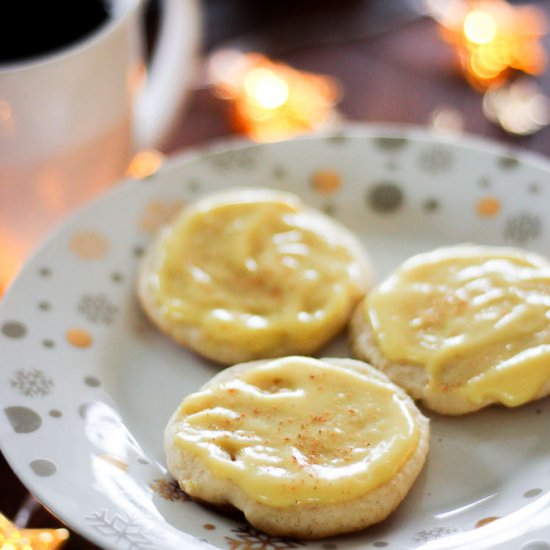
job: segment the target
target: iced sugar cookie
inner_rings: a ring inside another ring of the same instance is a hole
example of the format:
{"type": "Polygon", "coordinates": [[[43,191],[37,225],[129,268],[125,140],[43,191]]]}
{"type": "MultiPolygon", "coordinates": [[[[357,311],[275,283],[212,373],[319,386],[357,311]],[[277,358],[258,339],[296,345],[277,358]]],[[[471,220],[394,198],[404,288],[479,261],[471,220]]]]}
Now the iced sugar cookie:
{"type": "Polygon", "coordinates": [[[138,294],[145,311],[157,326],[180,343],[213,360],[226,364],[277,356],[314,353],[344,327],[352,310],[370,285],[371,277],[368,258],[360,242],[347,228],[320,212],[306,206],[293,194],[264,189],[242,189],[213,194],[186,207],[172,224],[162,231],[147,253],[139,273],[138,294]]]}
{"type": "Polygon", "coordinates": [[[356,309],[350,326],[355,354],[386,373],[395,382],[428,407],[442,414],[464,414],[497,402],[513,408],[550,393],[550,263],[539,255],[514,248],[460,245],[435,250],[415,256],[405,262],[371,291],[356,309]]]}
{"type": "Polygon", "coordinates": [[[165,432],[165,445],[168,468],[184,490],[194,497],[218,506],[231,505],[241,510],[252,525],[270,534],[313,539],[361,529],[386,518],[405,497],[423,466],[428,449],[429,429],[428,421],[418,410],[408,395],[377,370],[362,362],[350,359],[317,359],[295,356],[240,364],[222,371],[198,391],[186,397],[168,422],[165,432]]]}

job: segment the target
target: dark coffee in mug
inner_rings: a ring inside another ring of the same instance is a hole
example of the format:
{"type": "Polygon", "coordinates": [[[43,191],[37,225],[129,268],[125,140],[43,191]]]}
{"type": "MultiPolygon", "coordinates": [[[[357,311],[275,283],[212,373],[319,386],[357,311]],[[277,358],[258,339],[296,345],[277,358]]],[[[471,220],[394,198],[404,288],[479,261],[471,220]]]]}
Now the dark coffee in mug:
{"type": "Polygon", "coordinates": [[[108,0],[38,0],[31,2],[24,2],[20,0],[2,0],[1,17],[4,28],[0,35],[0,63],[20,62],[29,59],[37,58],[43,55],[53,53],[73,44],[86,37],[108,21],[110,16],[108,8],[108,0]]]}

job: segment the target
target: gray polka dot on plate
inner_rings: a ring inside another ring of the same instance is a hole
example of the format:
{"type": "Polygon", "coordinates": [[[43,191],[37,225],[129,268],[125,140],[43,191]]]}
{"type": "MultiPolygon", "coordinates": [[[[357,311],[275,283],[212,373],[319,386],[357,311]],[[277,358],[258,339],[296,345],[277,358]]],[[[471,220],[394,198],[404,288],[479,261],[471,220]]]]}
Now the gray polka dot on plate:
{"type": "Polygon", "coordinates": [[[87,376],[84,380],[85,384],[91,387],[99,387],[101,384],[100,380],[98,378],[91,376],[87,376]]]}
{"type": "Polygon", "coordinates": [[[491,183],[489,178],[485,176],[483,177],[481,177],[478,182],[479,186],[483,188],[489,188],[491,183]]]}
{"type": "Polygon", "coordinates": [[[10,424],[16,433],[30,433],[39,429],[42,423],[42,420],[38,413],[29,408],[21,406],[11,406],[4,409],[4,412],[10,424]]]}
{"type": "Polygon", "coordinates": [[[81,418],[85,419],[87,416],[89,409],[93,407],[95,403],[96,402],[91,402],[87,403],[83,403],[83,404],[79,406],[78,411],[81,418]]]}
{"type": "Polygon", "coordinates": [[[428,212],[433,212],[439,209],[439,203],[436,199],[430,198],[425,201],[423,205],[423,209],[428,212]]]}
{"type": "Polygon", "coordinates": [[[550,543],[540,540],[532,540],[534,541],[529,541],[523,544],[520,548],[520,550],[550,550],[550,543]]]}
{"type": "Polygon", "coordinates": [[[27,332],[26,326],[22,323],[18,321],[10,320],[12,321],[7,321],[2,325],[1,330],[3,335],[9,338],[15,338],[13,339],[21,338],[25,336],[27,332]]]}
{"type": "Polygon", "coordinates": [[[29,465],[35,474],[41,477],[47,477],[52,475],[56,473],[57,469],[56,465],[52,462],[48,460],[44,459],[37,459],[32,461],[29,465]]]}
{"type": "Polygon", "coordinates": [[[498,164],[500,168],[504,170],[508,170],[516,168],[519,164],[519,159],[513,156],[501,156],[498,160],[498,164]]]}
{"type": "Polygon", "coordinates": [[[200,182],[195,180],[191,180],[188,184],[189,189],[193,192],[198,192],[196,191],[200,190],[201,184],[200,182]]]}
{"type": "Polygon", "coordinates": [[[283,179],[287,176],[287,172],[284,168],[280,166],[276,166],[273,170],[273,175],[275,178],[280,180],[283,179]]]}
{"type": "Polygon", "coordinates": [[[375,138],[374,143],[379,149],[391,151],[400,149],[407,145],[408,141],[406,138],[398,137],[379,137],[375,138]]]}
{"type": "Polygon", "coordinates": [[[348,139],[348,138],[345,134],[341,133],[337,133],[327,137],[329,143],[339,145],[344,144],[348,139]]]}
{"type": "Polygon", "coordinates": [[[401,205],[403,201],[403,193],[400,187],[393,183],[387,182],[376,184],[370,191],[367,196],[369,205],[376,211],[385,213],[397,210],[401,205]]]}
{"type": "Polygon", "coordinates": [[[123,282],[124,278],[123,274],[122,274],[118,272],[115,272],[111,274],[111,280],[116,283],[120,283],[123,282]]]}
{"type": "Polygon", "coordinates": [[[525,492],[523,495],[526,498],[531,498],[539,495],[543,492],[542,489],[538,488],[534,488],[525,492]]]}

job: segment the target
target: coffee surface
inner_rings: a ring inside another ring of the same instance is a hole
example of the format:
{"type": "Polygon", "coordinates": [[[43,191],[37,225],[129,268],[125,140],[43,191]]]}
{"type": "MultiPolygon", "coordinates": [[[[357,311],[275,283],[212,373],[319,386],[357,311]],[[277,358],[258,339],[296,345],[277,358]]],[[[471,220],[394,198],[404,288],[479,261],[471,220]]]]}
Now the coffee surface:
{"type": "Polygon", "coordinates": [[[60,0],[33,2],[23,2],[19,0],[8,0],[2,4],[2,18],[6,32],[0,33],[0,63],[7,63],[18,62],[39,57],[60,50],[81,40],[106,23],[110,16],[106,0],[60,0]]]}

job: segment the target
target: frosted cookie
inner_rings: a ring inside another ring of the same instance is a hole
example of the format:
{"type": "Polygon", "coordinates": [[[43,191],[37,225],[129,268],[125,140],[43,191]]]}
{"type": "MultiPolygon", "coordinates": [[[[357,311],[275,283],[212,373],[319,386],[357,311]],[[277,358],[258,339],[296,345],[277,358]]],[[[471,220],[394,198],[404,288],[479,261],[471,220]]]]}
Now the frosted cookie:
{"type": "Polygon", "coordinates": [[[162,231],[145,256],[138,276],[138,294],[143,308],[155,324],[178,342],[209,358],[224,364],[233,364],[250,360],[294,354],[308,355],[317,351],[345,326],[354,307],[370,286],[371,278],[369,260],[359,241],[347,228],[320,212],[306,206],[295,195],[267,189],[242,189],[213,194],[187,206],[172,224],[162,231]]]}
{"type": "Polygon", "coordinates": [[[513,248],[461,245],[443,248],[417,255],[406,261],[369,293],[356,309],[351,324],[351,337],[355,355],[373,364],[427,407],[442,414],[462,414],[477,410],[494,403],[515,407],[550,394],[550,263],[539,255],[513,248]]]}
{"type": "Polygon", "coordinates": [[[184,490],[193,497],[220,506],[231,505],[243,511],[248,521],[255,527],[271,535],[313,539],[361,529],[386,518],[406,496],[423,466],[429,445],[429,424],[408,395],[377,370],[362,362],[350,359],[316,359],[296,356],[241,364],[222,371],[198,391],[185,398],[168,423],[165,432],[165,446],[168,468],[184,490]]]}

